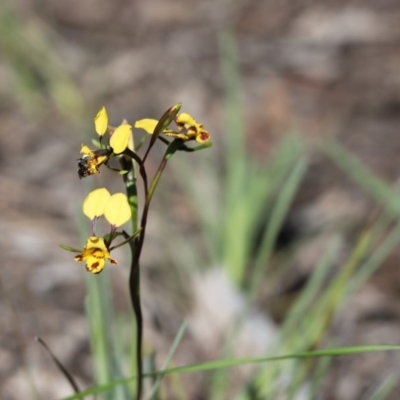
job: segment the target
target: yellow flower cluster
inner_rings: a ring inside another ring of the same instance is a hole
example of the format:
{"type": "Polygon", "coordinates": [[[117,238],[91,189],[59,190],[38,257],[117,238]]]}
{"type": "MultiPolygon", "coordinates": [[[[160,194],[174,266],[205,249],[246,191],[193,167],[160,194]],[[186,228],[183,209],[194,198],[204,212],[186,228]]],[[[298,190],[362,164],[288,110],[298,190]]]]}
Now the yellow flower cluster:
{"type": "MultiPolygon", "coordinates": [[[[105,134],[108,132],[110,136],[109,145],[97,150],[92,150],[87,146],[83,144],[80,151],[81,156],[78,161],[78,174],[80,179],[100,172],[99,168],[102,164],[106,164],[111,156],[123,154],[126,149],[134,150],[133,146],[132,127],[129,123],[124,122],[116,128],[110,127],[108,123],[108,115],[105,107],[101,107],[94,120],[95,129],[101,141],[105,134]]],[[[189,141],[193,140],[199,143],[203,143],[209,141],[211,137],[208,131],[204,129],[203,125],[199,123],[188,113],[180,113],[175,118],[175,122],[177,126],[177,131],[170,129],[165,129],[162,133],[163,135],[184,141],[189,141]]],[[[153,133],[159,121],[147,118],[136,121],[134,125],[135,128],[145,130],[149,135],[153,133]]]]}
{"type": "Polygon", "coordinates": [[[101,272],[104,268],[106,259],[113,264],[117,264],[116,260],[111,258],[109,249],[113,238],[113,234],[117,228],[127,222],[131,217],[131,212],[126,195],[122,193],[118,193],[111,195],[106,188],[101,188],[93,191],[85,198],[83,205],[83,213],[92,221],[93,235],[88,238],[81,253],[75,256],[75,261],[85,261],[87,271],[97,274],[101,272]],[[111,232],[109,236],[109,240],[105,242],[103,238],[95,235],[95,227],[97,219],[102,216],[111,224],[111,232]]]}
{"type": "MultiPolygon", "coordinates": [[[[119,193],[112,195],[104,187],[93,191],[85,198],[83,205],[83,213],[92,221],[92,235],[87,239],[82,251],[63,246],[68,250],[78,253],[74,259],[79,262],[84,261],[88,271],[96,274],[101,272],[105,266],[106,260],[113,264],[118,264],[110,255],[112,241],[119,235],[127,236],[125,232],[117,232],[116,229],[131,219],[131,209],[125,194],[119,193]],[[111,230],[109,234],[102,237],[95,234],[96,221],[102,216],[111,224],[111,230]]],[[[78,160],[78,174],[81,178],[100,173],[100,166],[104,164],[109,168],[121,172],[126,172],[111,168],[108,164],[111,157],[121,155],[133,158],[137,161],[133,141],[132,126],[125,121],[115,128],[110,126],[107,111],[103,106],[94,119],[95,130],[99,138],[98,149],[94,150],[83,144],[80,151],[81,156],[78,160]],[[108,133],[108,140],[104,142],[104,137],[108,133]]],[[[135,122],[134,127],[145,130],[148,134],[153,134],[157,128],[156,134],[161,134],[179,141],[195,141],[199,143],[210,141],[210,133],[190,115],[186,113],[177,114],[180,104],[170,108],[159,121],[152,119],[143,119],[135,122]],[[172,117],[177,126],[176,130],[168,129],[167,125],[172,122],[172,117]],[[171,112],[169,120],[164,118],[171,112]]],[[[135,238],[135,234],[116,246],[122,245],[135,238]]]]}

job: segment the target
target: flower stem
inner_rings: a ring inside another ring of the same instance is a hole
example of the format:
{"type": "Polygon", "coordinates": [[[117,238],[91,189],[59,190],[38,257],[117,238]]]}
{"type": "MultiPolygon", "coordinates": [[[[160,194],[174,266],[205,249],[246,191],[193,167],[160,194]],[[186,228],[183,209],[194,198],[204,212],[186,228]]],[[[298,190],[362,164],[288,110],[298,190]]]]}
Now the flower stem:
{"type": "MultiPolygon", "coordinates": [[[[150,185],[146,198],[141,220],[141,231],[139,236],[137,240],[136,253],[136,264],[140,263],[139,262],[145,236],[149,207],[156,188],[158,183],[170,157],[181,147],[181,140],[178,139],[171,142],[168,147],[161,162],[155,175],[150,185]]],[[[135,263],[132,264],[135,265],[135,263]]]]}
{"type": "MultiPolygon", "coordinates": [[[[137,256],[138,252],[137,241],[130,241],[129,244],[131,251],[131,264],[129,282],[129,287],[132,306],[135,314],[137,331],[136,338],[136,367],[137,375],[136,400],[140,400],[142,396],[142,377],[143,373],[142,360],[143,323],[140,296],[140,284],[139,259],[137,256]]],[[[124,174],[124,181],[126,188],[127,195],[132,214],[132,228],[133,232],[137,232],[137,227],[138,215],[137,211],[138,201],[138,197],[136,181],[135,165],[131,157],[125,157],[121,157],[121,164],[123,169],[129,171],[127,174],[124,174]]]]}

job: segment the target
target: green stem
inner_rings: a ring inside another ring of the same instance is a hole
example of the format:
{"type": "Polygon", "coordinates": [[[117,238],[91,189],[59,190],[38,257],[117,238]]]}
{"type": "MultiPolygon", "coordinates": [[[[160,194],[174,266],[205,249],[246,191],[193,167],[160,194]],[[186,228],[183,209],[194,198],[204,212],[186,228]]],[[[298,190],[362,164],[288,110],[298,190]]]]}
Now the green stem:
{"type": "MultiPolygon", "coordinates": [[[[137,324],[137,338],[136,345],[137,367],[137,376],[139,377],[137,383],[137,395],[136,400],[140,400],[142,393],[142,380],[143,376],[142,359],[143,321],[140,298],[140,271],[139,262],[141,253],[143,246],[146,230],[147,220],[150,203],[160,178],[166,166],[168,160],[176,151],[180,145],[179,141],[173,141],[168,147],[164,156],[150,186],[150,189],[147,189],[147,176],[143,164],[139,162],[140,172],[144,182],[146,198],[141,220],[141,229],[139,237],[133,242],[129,242],[132,253],[132,260],[130,273],[129,284],[132,305],[135,313],[137,324]]],[[[137,191],[136,184],[132,186],[132,196],[130,196],[129,176],[133,173],[133,162],[130,160],[131,166],[129,172],[125,178],[125,182],[128,194],[128,200],[131,205],[133,218],[133,230],[137,232],[137,191]],[[131,204],[131,197],[136,201],[131,204]]],[[[124,157],[126,160],[128,157],[124,157]]]]}
{"type": "MultiPolygon", "coordinates": [[[[143,322],[140,297],[140,276],[139,269],[137,241],[130,241],[129,244],[131,251],[132,257],[129,281],[129,286],[131,301],[135,315],[137,328],[136,343],[136,365],[138,380],[137,379],[136,396],[136,400],[140,400],[142,396],[142,378],[143,374],[142,351],[143,329],[143,322]]],[[[129,171],[128,173],[124,175],[124,181],[126,188],[127,195],[132,214],[132,228],[133,232],[137,232],[137,215],[138,197],[136,181],[135,167],[131,157],[121,157],[121,164],[123,169],[129,171]]],[[[142,163],[139,163],[142,177],[143,178],[142,169],[143,171],[142,163]]]]}
{"type": "Polygon", "coordinates": [[[170,157],[178,150],[179,150],[182,144],[181,140],[178,139],[171,142],[168,147],[153,179],[147,194],[141,220],[141,231],[139,236],[137,240],[136,253],[135,261],[132,265],[138,267],[139,261],[145,237],[148,213],[151,201],[158,183],[170,157]]]}

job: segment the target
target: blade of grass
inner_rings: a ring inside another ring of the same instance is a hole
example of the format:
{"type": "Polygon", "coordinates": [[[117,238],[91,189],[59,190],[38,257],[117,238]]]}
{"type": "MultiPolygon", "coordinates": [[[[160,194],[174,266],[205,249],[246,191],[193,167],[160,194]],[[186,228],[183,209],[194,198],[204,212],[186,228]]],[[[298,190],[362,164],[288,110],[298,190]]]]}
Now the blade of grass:
{"type": "MultiPolygon", "coordinates": [[[[167,369],[178,347],[180,342],[182,339],[187,327],[187,323],[185,320],[181,325],[173,342],[172,345],[167,354],[167,356],[162,366],[160,371],[161,373],[167,369]]],[[[161,383],[163,376],[164,375],[158,375],[155,382],[154,383],[150,393],[148,397],[148,400],[152,400],[154,397],[161,383]]]]}
{"type": "Polygon", "coordinates": [[[398,377],[397,377],[393,375],[389,375],[391,376],[387,376],[374,392],[368,398],[368,400],[383,400],[388,397],[395,387],[398,381],[398,377]]]}
{"type": "MultiPolygon", "coordinates": [[[[112,380],[114,376],[114,372],[112,367],[114,363],[113,359],[111,343],[111,328],[113,325],[109,309],[110,305],[109,289],[108,287],[109,283],[106,275],[107,271],[99,276],[86,274],[86,279],[88,292],[85,304],[86,311],[89,323],[90,331],[90,338],[92,353],[95,379],[98,384],[104,384],[112,380]]],[[[107,399],[115,399],[116,393],[109,392],[105,395],[107,399]]]]}
{"type": "Polygon", "coordinates": [[[320,359],[310,381],[311,383],[310,393],[309,396],[309,400],[313,400],[319,398],[318,395],[318,391],[319,391],[324,378],[326,377],[327,373],[328,370],[331,364],[332,359],[330,357],[326,357],[320,359]]]}
{"type": "Polygon", "coordinates": [[[399,194],[381,179],[377,177],[356,157],[335,140],[331,139],[321,148],[335,163],[341,169],[359,185],[373,196],[377,201],[382,202],[394,215],[400,216],[400,209],[399,194]]]}
{"type": "Polygon", "coordinates": [[[280,340],[287,335],[291,335],[296,326],[310,309],[318,294],[322,290],[323,284],[334,261],[334,257],[339,253],[342,244],[337,240],[333,240],[330,244],[325,252],[322,256],[306,286],[290,310],[280,330],[280,340]]]}
{"type": "Polygon", "coordinates": [[[351,292],[353,292],[363,284],[379,267],[382,263],[399,244],[400,242],[400,224],[398,224],[390,233],[371,255],[362,265],[357,273],[351,283],[351,292]]]}
{"type": "MultiPolygon", "coordinates": [[[[298,321],[296,327],[289,331],[290,334],[281,337],[281,341],[275,351],[284,352],[294,352],[300,349],[312,348],[318,345],[324,333],[328,327],[339,306],[343,303],[345,289],[356,268],[362,261],[368,249],[369,243],[369,235],[365,232],[359,239],[353,251],[339,274],[322,293],[319,297],[317,302],[314,302],[298,321]],[[299,331],[302,335],[297,335],[299,331]]],[[[286,381],[294,381],[296,374],[304,374],[304,370],[309,366],[302,364],[293,364],[293,363],[283,369],[280,364],[275,364],[268,369],[264,368],[256,379],[259,396],[273,396],[276,388],[274,384],[281,376],[285,377],[286,381]]],[[[297,385],[301,384],[297,381],[297,385]]]]}
{"type": "Polygon", "coordinates": [[[281,227],[297,189],[303,178],[307,168],[307,163],[305,159],[301,159],[293,169],[277,198],[271,214],[271,218],[270,219],[263,237],[261,247],[258,256],[255,261],[254,271],[250,282],[249,293],[250,300],[254,300],[257,294],[258,288],[262,281],[263,274],[265,273],[267,262],[273,250],[279,230],[281,227]]]}
{"type": "MultiPolygon", "coordinates": [[[[326,357],[334,357],[385,351],[400,351],[400,346],[396,345],[374,345],[372,346],[358,346],[331,348],[306,352],[301,352],[279,356],[267,357],[255,357],[236,359],[229,359],[217,360],[206,362],[171,368],[161,372],[149,373],[143,375],[146,377],[151,377],[160,375],[163,376],[175,374],[183,374],[208,371],[249,364],[257,364],[276,361],[282,361],[296,359],[304,359],[326,357]]],[[[105,385],[97,386],[83,391],[76,395],[63,398],[60,400],[74,400],[79,399],[79,396],[95,394],[111,389],[118,385],[124,384],[138,378],[132,376],[131,378],[123,379],[109,383],[105,385]]]]}
{"type": "Polygon", "coordinates": [[[53,353],[46,343],[39,337],[37,336],[36,335],[35,339],[46,351],[49,355],[60,371],[65,377],[68,381],[75,392],[76,394],[80,391],[78,386],[74,378],[64,366],[53,353]]]}

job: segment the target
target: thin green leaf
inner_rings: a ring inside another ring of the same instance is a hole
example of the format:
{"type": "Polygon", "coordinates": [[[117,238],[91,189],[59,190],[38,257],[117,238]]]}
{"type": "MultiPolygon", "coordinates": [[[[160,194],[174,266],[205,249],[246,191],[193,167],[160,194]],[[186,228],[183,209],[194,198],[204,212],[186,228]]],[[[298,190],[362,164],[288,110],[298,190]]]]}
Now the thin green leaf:
{"type": "Polygon", "coordinates": [[[271,218],[263,237],[261,248],[255,263],[255,268],[250,287],[249,292],[252,299],[255,297],[259,286],[262,281],[262,277],[265,271],[267,262],[273,250],[278,233],[281,226],[292,202],[295,194],[303,178],[307,168],[307,163],[305,159],[301,159],[293,169],[277,198],[271,214],[271,218]]]}
{"type": "Polygon", "coordinates": [[[146,141],[148,137],[148,134],[144,135],[143,135],[135,147],[135,152],[137,152],[143,145],[146,141]]]}
{"type": "Polygon", "coordinates": [[[69,372],[59,360],[53,353],[48,346],[40,337],[36,336],[35,339],[47,352],[62,374],[63,374],[70,384],[75,392],[75,393],[79,393],[79,387],[76,382],[72,375],[69,372]]]}
{"type": "Polygon", "coordinates": [[[381,179],[376,176],[354,155],[338,142],[332,139],[323,146],[323,149],[328,156],[335,162],[337,166],[346,172],[354,181],[371,194],[395,215],[400,216],[400,209],[399,194],[395,191],[386,183],[381,179]]]}
{"type": "MultiPolygon", "coordinates": [[[[324,357],[331,357],[344,356],[385,351],[400,351],[400,345],[374,345],[368,346],[343,347],[326,349],[307,352],[302,352],[280,356],[233,359],[218,360],[178,367],[168,369],[164,371],[143,374],[144,377],[163,376],[175,374],[181,374],[197,372],[201,372],[250,364],[257,364],[275,361],[280,361],[298,359],[304,359],[324,357]]],[[[119,385],[124,384],[137,379],[136,375],[135,377],[114,381],[104,385],[94,387],[83,391],[76,395],[66,397],[59,400],[72,400],[79,399],[79,396],[100,393],[104,391],[109,390],[119,385]]]]}
{"type": "MultiPolygon", "coordinates": [[[[170,363],[172,359],[172,358],[176,351],[179,344],[182,339],[187,327],[187,321],[184,321],[181,325],[175,338],[171,347],[168,352],[167,356],[161,368],[161,372],[165,371],[170,363]]],[[[162,375],[158,375],[156,381],[155,381],[149,396],[147,400],[152,400],[154,397],[162,380],[163,376],[162,375]]]]}
{"type": "Polygon", "coordinates": [[[60,247],[65,250],[72,252],[79,253],[83,250],[81,249],[77,249],[66,245],[60,244],[59,243],[59,247],[60,247]]]}
{"type": "Polygon", "coordinates": [[[368,400],[383,400],[387,398],[393,390],[395,387],[398,381],[398,377],[397,377],[393,375],[389,375],[391,376],[387,376],[374,392],[368,398],[368,400]]]}
{"type": "Polygon", "coordinates": [[[101,149],[99,148],[103,148],[103,147],[102,143],[98,140],[96,139],[92,139],[91,142],[94,146],[95,147],[101,149]]]}

